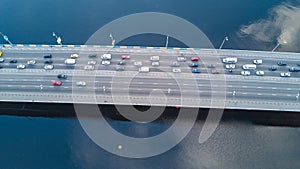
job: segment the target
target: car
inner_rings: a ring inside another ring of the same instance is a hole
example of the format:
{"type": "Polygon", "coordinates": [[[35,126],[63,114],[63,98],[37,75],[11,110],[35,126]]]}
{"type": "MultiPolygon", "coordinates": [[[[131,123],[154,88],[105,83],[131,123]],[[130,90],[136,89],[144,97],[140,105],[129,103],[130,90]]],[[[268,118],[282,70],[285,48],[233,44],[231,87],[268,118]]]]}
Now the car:
{"type": "Polygon", "coordinates": [[[201,70],[197,68],[193,68],[195,69],[192,69],[192,73],[201,73],[201,70]]]}
{"type": "Polygon", "coordinates": [[[46,60],[44,60],[44,64],[52,64],[54,62],[52,60],[48,59],[46,60]]]}
{"type": "Polygon", "coordinates": [[[285,73],[280,73],[280,76],[283,77],[290,77],[291,76],[290,72],[283,72],[285,73]]]}
{"type": "Polygon", "coordinates": [[[135,63],[134,61],[134,66],[142,66],[142,62],[138,61],[136,61],[135,63]]]}
{"type": "Polygon", "coordinates": [[[4,68],[2,67],[4,66],[0,65],[0,69],[4,68]]]}
{"type": "Polygon", "coordinates": [[[72,54],[71,54],[70,58],[75,59],[76,59],[80,56],[76,53],[72,54]]]}
{"type": "Polygon", "coordinates": [[[191,63],[190,62],[189,67],[198,67],[198,64],[196,63],[191,63]]]}
{"type": "Polygon", "coordinates": [[[277,69],[277,67],[276,66],[273,66],[269,67],[269,70],[272,71],[276,71],[277,69]]]}
{"type": "Polygon", "coordinates": [[[126,61],[120,61],[119,60],[118,65],[126,65],[126,61]]]}
{"type": "Polygon", "coordinates": [[[100,63],[103,65],[110,65],[112,63],[108,60],[104,60],[100,63]]]}
{"type": "Polygon", "coordinates": [[[63,74],[59,74],[58,73],[57,78],[62,79],[67,79],[67,75],[63,74]]]}
{"type": "Polygon", "coordinates": [[[117,66],[116,69],[116,71],[124,71],[125,69],[125,67],[123,66],[117,66]]]}
{"type": "Polygon", "coordinates": [[[123,55],[121,56],[122,60],[130,60],[131,56],[130,58],[130,55],[123,55]]]}
{"type": "Polygon", "coordinates": [[[46,55],[45,53],[43,57],[46,58],[52,58],[52,55],[50,53],[46,53],[46,55]]]}
{"type": "Polygon", "coordinates": [[[250,71],[241,71],[241,75],[244,76],[250,76],[250,71]]]}
{"type": "Polygon", "coordinates": [[[186,57],[182,56],[178,56],[180,57],[177,57],[177,61],[180,62],[185,62],[186,61],[186,57]]]}
{"type": "Polygon", "coordinates": [[[191,61],[195,61],[195,62],[199,61],[199,57],[195,56],[197,57],[193,57],[192,56],[191,61]]]}
{"type": "Polygon", "coordinates": [[[97,62],[94,60],[90,60],[89,62],[88,60],[88,65],[95,65],[97,62]]]}
{"type": "Polygon", "coordinates": [[[159,66],[161,64],[158,62],[152,62],[151,65],[154,66],[159,66]]]}
{"type": "Polygon", "coordinates": [[[207,68],[214,68],[217,67],[213,64],[209,64],[208,63],[207,68]]]}
{"type": "Polygon", "coordinates": [[[0,51],[0,57],[4,54],[2,53],[4,52],[0,51]]]}
{"type": "Polygon", "coordinates": [[[284,61],[280,61],[276,63],[280,66],[286,66],[288,64],[284,61]]]}
{"type": "Polygon", "coordinates": [[[25,69],[26,67],[26,65],[22,64],[18,64],[17,67],[17,69],[25,69]]]}
{"type": "Polygon", "coordinates": [[[233,64],[226,64],[225,67],[227,69],[235,69],[236,66],[233,64]]]}
{"type": "Polygon", "coordinates": [[[256,71],[256,75],[259,76],[263,76],[264,75],[264,71],[256,71]]]}
{"type": "Polygon", "coordinates": [[[91,58],[96,58],[97,56],[97,54],[89,54],[88,57],[91,58]]]}
{"type": "Polygon", "coordinates": [[[257,68],[257,65],[253,64],[246,64],[241,67],[245,70],[252,70],[257,68]]]}
{"type": "Polygon", "coordinates": [[[214,69],[210,71],[212,72],[210,73],[215,74],[219,74],[221,72],[218,70],[214,69]]]}
{"type": "Polygon", "coordinates": [[[82,87],[86,86],[86,82],[84,81],[79,81],[75,83],[77,84],[75,85],[80,86],[84,86],[82,87]]]}
{"type": "Polygon", "coordinates": [[[150,72],[150,68],[148,67],[140,67],[139,70],[139,72],[143,73],[147,73],[150,72]]]}
{"type": "Polygon", "coordinates": [[[177,62],[173,62],[170,66],[171,67],[179,67],[181,65],[177,62]]]}
{"type": "Polygon", "coordinates": [[[237,63],[237,58],[227,57],[229,58],[223,58],[222,61],[224,63],[237,63]]]}
{"type": "Polygon", "coordinates": [[[31,60],[27,61],[28,66],[29,65],[32,65],[36,64],[36,60],[31,60]]]}
{"type": "Polygon", "coordinates": [[[233,69],[228,69],[229,74],[230,73],[233,73],[233,69]]]}
{"type": "Polygon", "coordinates": [[[92,65],[85,65],[84,68],[86,70],[94,70],[96,68],[92,65]]]}
{"type": "Polygon", "coordinates": [[[112,55],[110,54],[103,54],[102,56],[101,54],[101,59],[104,60],[111,60],[112,59],[112,55]]]}
{"type": "Polygon", "coordinates": [[[253,64],[260,65],[264,62],[263,61],[262,59],[255,59],[254,61],[253,59],[253,64]]]}
{"type": "Polygon", "coordinates": [[[63,62],[67,65],[72,65],[76,64],[76,59],[71,59],[69,58],[67,59],[63,62]]]}
{"type": "Polygon", "coordinates": [[[150,59],[152,61],[159,61],[160,59],[160,57],[158,56],[151,56],[150,59]]]}
{"type": "Polygon", "coordinates": [[[300,67],[293,67],[289,68],[289,71],[292,72],[300,72],[300,67]]]}
{"type": "Polygon", "coordinates": [[[60,81],[52,80],[52,85],[55,86],[61,86],[62,84],[62,82],[60,81]]]}
{"type": "Polygon", "coordinates": [[[17,63],[17,60],[16,59],[12,59],[11,61],[10,59],[10,63],[17,63]]]}
{"type": "Polygon", "coordinates": [[[180,73],[181,71],[181,69],[179,68],[173,68],[172,71],[174,73],[180,73]]]}
{"type": "Polygon", "coordinates": [[[6,60],[4,58],[0,58],[0,63],[2,63],[6,60]]]}
{"type": "Polygon", "coordinates": [[[300,63],[299,63],[296,65],[300,67],[300,63]]]}
{"type": "Polygon", "coordinates": [[[55,67],[52,65],[48,64],[44,66],[44,69],[47,70],[51,70],[55,67]]]}

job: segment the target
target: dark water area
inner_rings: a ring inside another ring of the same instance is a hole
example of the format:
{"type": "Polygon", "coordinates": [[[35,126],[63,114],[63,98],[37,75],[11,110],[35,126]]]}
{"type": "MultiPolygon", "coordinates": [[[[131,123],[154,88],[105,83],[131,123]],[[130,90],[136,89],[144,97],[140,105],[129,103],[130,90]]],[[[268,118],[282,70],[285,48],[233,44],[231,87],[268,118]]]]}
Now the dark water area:
{"type": "MultiPolygon", "coordinates": [[[[296,127],[259,125],[253,122],[250,117],[241,111],[239,115],[234,113],[222,119],[217,129],[205,143],[201,144],[198,141],[199,134],[203,126],[205,118],[200,118],[185,138],[176,146],[163,154],[149,158],[133,159],[118,156],[110,153],[99,147],[89,138],[80,125],[77,118],[71,117],[51,118],[23,116],[0,116],[0,169],[33,169],[74,168],[87,169],[98,168],[111,169],[122,168],[159,169],[163,168],[186,169],[277,169],[295,169],[300,168],[300,148],[299,144],[300,136],[300,129],[296,127]]],[[[298,9],[289,10],[280,6],[288,3],[296,7],[299,1],[269,0],[200,0],[134,0],[130,1],[112,0],[108,1],[90,0],[66,0],[62,1],[54,0],[1,0],[0,9],[2,15],[0,27],[0,31],[8,35],[12,43],[41,44],[55,44],[55,40],[52,36],[53,31],[61,36],[64,44],[84,44],[92,34],[106,24],[120,17],[140,12],[162,12],[172,14],[185,19],[193,24],[203,31],[217,49],[226,35],[230,40],[224,44],[224,48],[262,50],[271,50],[284,34],[290,44],[278,49],[282,51],[299,51],[297,44],[298,34],[288,28],[297,28],[298,9]],[[245,25],[249,26],[245,34],[241,34],[241,29],[245,25]],[[271,18],[281,18],[288,14],[284,21],[271,18]],[[275,31],[269,31],[272,26],[276,27],[275,31]],[[259,22],[265,18],[267,22],[259,22]]],[[[167,129],[174,121],[167,119],[159,120],[146,125],[133,122],[107,119],[116,130],[126,135],[132,136],[136,135],[141,136],[153,135],[167,129]]],[[[123,45],[165,46],[164,36],[154,36],[150,35],[146,37],[135,37],[124,40],[118,44],[123,45]]],[[[171,39],[169,46],[181,46],[182,44],[171,39]]],[[[59,109],[54,109],[54,113],[66,113],[59,109]]],[[[107,44],[111,43],[108,35],[107,35],[107,44]]],[[[0,43],[6,43],[1,38],[0,43]]],[[[295,120],[300,116],[293,116],[295,120]]]]}

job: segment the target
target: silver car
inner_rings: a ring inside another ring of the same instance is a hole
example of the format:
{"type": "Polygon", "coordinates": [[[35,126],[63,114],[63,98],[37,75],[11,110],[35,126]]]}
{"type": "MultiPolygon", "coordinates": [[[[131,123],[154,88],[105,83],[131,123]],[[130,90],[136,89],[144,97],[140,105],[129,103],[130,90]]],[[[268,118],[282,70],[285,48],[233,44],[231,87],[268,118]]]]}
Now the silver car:
{"type": "Polygon", "coordinates": [[[256,75],[259,76],[263,76],[264,75],[264,71],[256,71],[256,75]]]}
{"type": "Polygon", "coordinates": [[[250,76],[250,71],[241,71],[241,75],[244,76],[250,76]]]}
{"type": "Polygon", "coordinates": [[[22,64],[18,64],[17,67],[17,69],[25,69],[26,67],[26,65],[22,64]]]}
{"type": "Polygon", "coordinates": [[[27,61],[28,66],[29,65],[32,65],[36,64],[36,60],[31,60],[27,61]]]}
{"type": "Polygon", "coordinates": [[[46,70],[51,70],[55,67],[53,65],[47,64],[49,65],[45,65],[44,68],[46,70]]]}
{"type": "Polygon", "coordinates": [[[104,60],[100,63],[103,65],[110,65],[112,63],[108,60],[104,60]]]}
{"type": "Polygon", "coordinates": [[[233,64],[229,64],[225,65],[226,69],[235,69],[236,66],[233,64]]]}
{"type": "Polygon", "coordinates": [[[86,86],[86,82],[84,81],[79,81],[75,83],[77,84],[75,85],[80,86],[86,86]]]}
{"type": "Polygon", "coordinates": [[[286,72],[284,73],[280,73],[280,76],[283,77],[290,77],[291,76],[290,72],[286,72]]]}
{"type": "Polygon", "coordinates": [[[174,73],[180,73],[181,71],[181,69],[179,68],[173,68],[172,71],[174,73]]]}
{"type": "Polygon", "coordinates": [[[178,57],[177,56],[177,61],[181,62],[185,62],[186,60],[186,58],[182,56],[178,57]]]}
{"type": "Polygon", "coordinates": [[[94,70],[96,68],[92,65],[85,65],[84,68],[86,70],[94,70]]]}
{"type": "Polygon", "coordinates": [[[88,60],[88,65],[95,65],[97,62],[94,60],[90,60],[89,62],[88,60]]]}

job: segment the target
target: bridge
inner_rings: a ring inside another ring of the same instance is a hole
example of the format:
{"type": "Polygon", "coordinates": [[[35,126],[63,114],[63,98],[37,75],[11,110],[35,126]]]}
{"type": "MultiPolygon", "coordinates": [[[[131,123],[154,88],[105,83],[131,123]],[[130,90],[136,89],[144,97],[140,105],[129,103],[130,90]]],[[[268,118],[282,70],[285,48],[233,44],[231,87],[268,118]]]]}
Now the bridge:
{"type": "Polygon", "coordinates": [[[300,108],[299,94],[300,90],[300,72],[291,72],[291,77],[281,77],[280,73],[289,72],[289,67],[296,67],[300,60],[300,54],[296,53],[217,49],[185,48],[146,47],[138,46],[114,46],[82,45],[20,45],[0,45],[3,60],[0,71],[0,101],[7,102],[67,103],[133,105],[177,106],[186,107],[215,108],[254,110],[289,111],[298,112],[300,108]],[[246,64],[253,64],[253,59],[261,59],[264,63],[256,65],[256,69],[250,69],[250,76],[242,76],[240,71],[244,71],[242,66],[246,64]],[[226,64],[221,60],[228,57],[237,58],[238,62],[234,64],[236,68],[226,68],[226,64]],[[79,54],[75,64],[66,64],[65,60],[70,58],[71,54],[79,54]],[[102,54],[111,54],[112,58],[109,63],[102,63],[102,54]],[[192,73],[191,63],[197,63],[201,73],[192,73]],[[57,79],[58,74],[65,74],[67,79],[57,79]],[[284,66],[276,65],[281,60],[288,64],[284,66]],[[256,75],[256,71],[265,71],[263,76],[256,75]],[[53,65],[53,69],[45,70],[45,65],[53,65]],[[159,60],[150,60],[151,56],[159,56],[159,60]],[[51,58],[44,58],[44,54],[51,54],[51,58]],[[193,57],[199,57],[199,61],[191,61],[193,57]],[[276,66],[276,71],[268,70],[272,66],[276,66]],[[37,63],[27,64],[32,59],[37,63]],[[150,69],[142,72],[141,67],[150,69]],[[125,58],[121,64],[122,56],[131,58],[125,58]],[[62,85],[54,82],[62,82],[62,85]]]}

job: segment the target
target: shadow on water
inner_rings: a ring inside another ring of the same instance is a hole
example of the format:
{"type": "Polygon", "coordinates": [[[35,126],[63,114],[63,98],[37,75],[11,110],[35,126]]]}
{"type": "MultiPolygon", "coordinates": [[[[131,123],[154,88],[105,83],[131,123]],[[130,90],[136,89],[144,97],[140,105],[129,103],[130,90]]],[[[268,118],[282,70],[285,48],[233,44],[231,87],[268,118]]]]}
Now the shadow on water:
{"type": "MultiPolygon", "coordinates": [[[[38,117],[44,117],[67,118],[75,118],[76,114],[73,104],[39,103],[24,103],[4,102],[0,102],[0,114],[3,115],[21,116],[38,117]]],[[[240,121],[249,121],[255,124],[275,126],[291,126],[300,127],[300,112],[291,112],[271,111],[237,110],[224,110],[224,113],[222,119],[223,122],[235,120],[240,121]]],[[[104,117],[112,120],[129,121],[124,116],[119,113],[115,106],[111,105],[98,105],[104,117]]],[[[167,107],[158,119],[154,120],[158,122],[165,120],[171,121],[176,119],[178,115],[180,109],[173,107],[167,107]]],[[[208,113],[209,109],[199,109],[198,114],[197,120],[201,121],[205,121],[208,113]]],[[[142,111],[146,111],[150,108],[147,106],[134,106],[137,110],[142,111]]],[[[120,106],[125,109],[129,106],[120,106]]],[[[186,110],[189,111],[189,109],[186,110]]]]}

